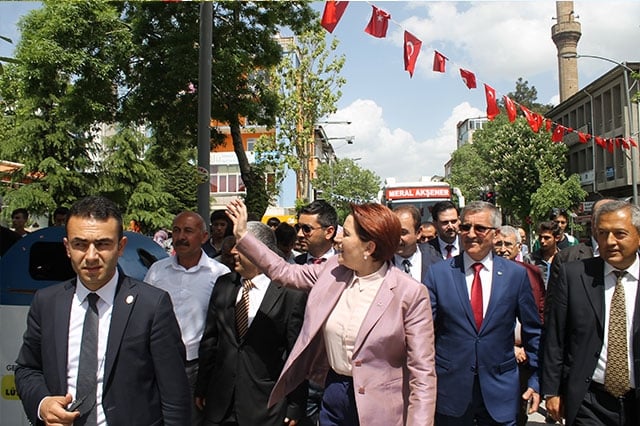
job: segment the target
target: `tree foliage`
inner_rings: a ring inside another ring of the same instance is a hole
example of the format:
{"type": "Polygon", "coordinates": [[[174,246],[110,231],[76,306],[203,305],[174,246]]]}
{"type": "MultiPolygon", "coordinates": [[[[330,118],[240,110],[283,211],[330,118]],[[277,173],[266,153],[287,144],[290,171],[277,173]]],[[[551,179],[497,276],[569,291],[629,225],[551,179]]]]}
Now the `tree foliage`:
{"type": "MultiPolygon", "coordinates": [[[[484,128],[474,133],[472,144],[465,145],[452,154],[453,161],[451,183],[461,188],[468,199],[477,199],[481,191],[489,189],[498,193],[497,201],[506,214],[515,216],[522,224],[530,214],[539,220],[547,215],[550,207],[573,207],[585,198],[586,192],[582,190],[577,176],[565,177],[565,164],[568,147],[561,143],[552,143],[550,133],[543,131],[533,132],[524,117],[519,117],[511,124],[505,114],[500,114],[496,119],[485,124],[484,128]]],[[[528,106],[535,106],[536,89],[529,90],[526,83],[518,79],[516,91],[522,95],[516,99],[519,103],[528,102],[528,106]]]]}
{"type": "MultiPolygon", "coordinates": [[[[6,114],[0,120],[0,156],[4,159],[24,163],[24,169],[14,177],[16,181],[32,180],[33,184],[10,190],[6,198],[12,206],[28,207],[36,215],[89,194],[106,193],[126,203],[127,214],[154,228],[182,209],[195,207],[196,177],[194,162],[197,142],[197,99],[199,90],[210,90],[198,86],[199,3],[186,2],[61,2],[45,0],[42,8],[31,12],[21,21],[21,38],[16,51],[16,64],[8,64],[0,80],[0,93],[6,114]],[[95,136],[108,127],[119,129],[104,153],[95,136]],[[131,133],[143,125],[146,135],[135,136],[131,133]]],[[[259,124],[273,125],[278,103],[276,95],[267,84],[265,71],[280,62],[281,48],[274,36],[283,26],[302,32],[316,15],[305,1],[295,2],[214,2],[213,24],[212,118],[229,123],[242,175],[247,191],[247,201],[255,213],[265,209],[268,201],[261,167],[248,164],[240,136],[240,116],[259,124]]]]}
{"type": "Polygon", "coordinates": [[[316,124],[320,118],[335,112],[337,102],[341,96],[340,89],[346,80],[339,75],[345,60],[344,56],[335,57],[333,53],[339,44],[334,38],[328,48],[325,43],[325,30],[317,25],[302,33],[291,46],[291,51],[286,54],[280,66],[275,69],[271,76],[271,86],[273,91],[280,94],[279,100],[280,106],[278,117],[278,138],[263,139],[258,143],[257,151],[260,159],[276,169],[276,174],[281,180],[284,175],[283,168],[287,167],[296,173],[297,198],[306,203],[310,200],[309,187],[310,172],[309,165],[314,155],[314,135],[316,124]]]}
{"type": "Polygon", "coordinates": [[[337,159],[333,162],[322,164],[317,168],[317,177],[312,182],[314,186],[322,194],[322,198],[326,200],[336,208],[341,224],[350,212],[349,204],[375,201],[377,197],[381,182],[380,177],[370,170],[362,168],[351,159],[346,158],[344,159],[337,159]]]}

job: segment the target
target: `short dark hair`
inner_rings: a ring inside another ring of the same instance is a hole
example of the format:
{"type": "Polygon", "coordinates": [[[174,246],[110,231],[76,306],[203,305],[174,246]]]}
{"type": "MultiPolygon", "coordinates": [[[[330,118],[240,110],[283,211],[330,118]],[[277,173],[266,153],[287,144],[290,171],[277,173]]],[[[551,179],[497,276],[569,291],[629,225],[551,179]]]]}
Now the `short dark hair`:
{"type": "Polygon", "coordinates": [[[227,226],[225,232],[225,237],[233,234],[233,223],[227,215],[225,210],[219,209],[220,210],[215,210],[211,213],[210,218],[210,224],[217,220],[222,220],[226,222],[227,226]]]}
{"type": "Polygon", "coordinates": [[[551,232],[554,237],[557,237],[561,235],[561,232],[559,227],[558,224],[552,221],[545,221],[538,224],[538,233],[547,232],[551,232]]]}
{"type": "Polygon", "coordinates": [[[24,208],[18,208],[14,210],[13,209],[11,216],[12,217],[17,214],[20,214],[24,216],[27,220],[29,216],[28,210],[24,208]]]}
{"type": "Polygon", "coordinates": [[[338,225],[338,220],[337,213],[334,207],[325,200],[316,200],[311,203],[303,207],[298,214],[298,219],[302,214],[313,215],[318,215],[318,223],[324,227],[333,226],[336,230],[338,225]]]}
{"type": "Polygon", "coordinates": [[[122,238],[123,234],[123,224],[122,215],[118,207],[113,201],[101,196],[89,196],[75,202],[70,209],[67,220],[67,227],[68,225],[68,220],[73,217],[88,218],[93,218],[104,222],[110,218],[114,218],[117,222],[118,226],[119,238],[122,238]]]}
{"type": "Polygon", "coordinates": [[[560,208],[552,208],[550,211],[549,216],[549,220],[553,220],[557,218],[559,216],[563,216],[566,220],[569,217],[567,212],[566,209],[560,208]]]}
{"type": "Polygon", "coordinates": [[[292,226],[285,222],[281,222],[274,231],[276,238],[278,244],[287,246],[294,243],[297,238],[297,234],[296,229],[292,226]]]}
{"type": "Polygon", "coordinates": [[[417,233],[421,225],[421,214],[419,209],[415,206],[411,204],[403,204],[393,209],[394,213],[398,214],[403,213],[408,213],[412,217],[414,224],[414,229],[417,233]]]}
{"type": "Polygon", "coordinates": [[[448,201],[442,201],[434,204],[431,209],[431,213],[432,217],[435,221],[439,221],[439,214],[447,210],[454,209],[459,217],[460,213],[454,202],[448,201]]]}
{"type": "Polygon", "coordinates": [[[67,216],[69,213],[69,208],[64,206],[59,206],[54,210],[53,214],[54,218],[56,215],[63,215],[67,216]]]}
{"type": "Polygon", "coordinates": [[[266,224],[271,227],[276,227],[282,222],[276,217],[272,217],[267,220],[266,224]]]}

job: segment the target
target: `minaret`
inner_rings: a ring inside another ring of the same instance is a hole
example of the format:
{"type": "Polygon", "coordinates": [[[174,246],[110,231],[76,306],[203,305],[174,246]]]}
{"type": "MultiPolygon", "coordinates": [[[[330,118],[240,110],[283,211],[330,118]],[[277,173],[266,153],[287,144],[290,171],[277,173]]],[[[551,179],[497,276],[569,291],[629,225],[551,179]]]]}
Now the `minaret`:
{"type": "Polygon", "coordinates": [[[552,26],[552,39],[557,48],[558,54],[559,84],[560,103],[567,99],[578,91],[577,50],[577,45],[581,35],[581,26],[579,22],[575,21],[576,15],[574,14],[573,1],[556,1],[556,24],[552,26]]]}

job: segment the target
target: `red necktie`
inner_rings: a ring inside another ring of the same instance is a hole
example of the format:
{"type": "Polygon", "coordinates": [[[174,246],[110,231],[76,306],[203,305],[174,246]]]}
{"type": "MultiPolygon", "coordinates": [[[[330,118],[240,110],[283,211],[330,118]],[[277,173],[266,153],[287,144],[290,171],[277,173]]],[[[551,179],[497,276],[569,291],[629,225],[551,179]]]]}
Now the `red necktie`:
{"type": "Polygon", "coordinates": [[[482,263],[474,263],[472,266],[474,270],[474,275],[472,283],[471,292],[471,305],[476,325],[478,330],[480,329],[482,324],[483,318],[483,308],[482,285],[481,281],[480,272],[483,266],[482,263]]]}
{"type": "Polygon", "coordinates": [[[312,261],[313,264],[321,264],[326,261],[326,258],[313,258],[312,261]]]}
{"type": "Polygon", "coordinates": [[[446,255],[446,259],[448,259],[452,258],[452,253],[454,246],[450,244],[445,247],[447,253],[446,255]]]}

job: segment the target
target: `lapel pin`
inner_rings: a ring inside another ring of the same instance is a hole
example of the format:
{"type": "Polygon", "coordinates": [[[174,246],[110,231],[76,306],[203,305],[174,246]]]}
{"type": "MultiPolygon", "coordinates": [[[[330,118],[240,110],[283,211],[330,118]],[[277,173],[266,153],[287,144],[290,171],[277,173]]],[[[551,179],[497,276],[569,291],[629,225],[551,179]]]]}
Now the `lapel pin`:
{"type": "Polygon", "coordinates": [[[134,296],[130,295],[128,295],[125,300],[126,303],[129,304],[133,303],[134,299],[134,296]]]}
{"type": "Polygon", "coordinates": [[[497,271],[497,275],[500,276],[503,274],[502,271],[497,271]]]}

